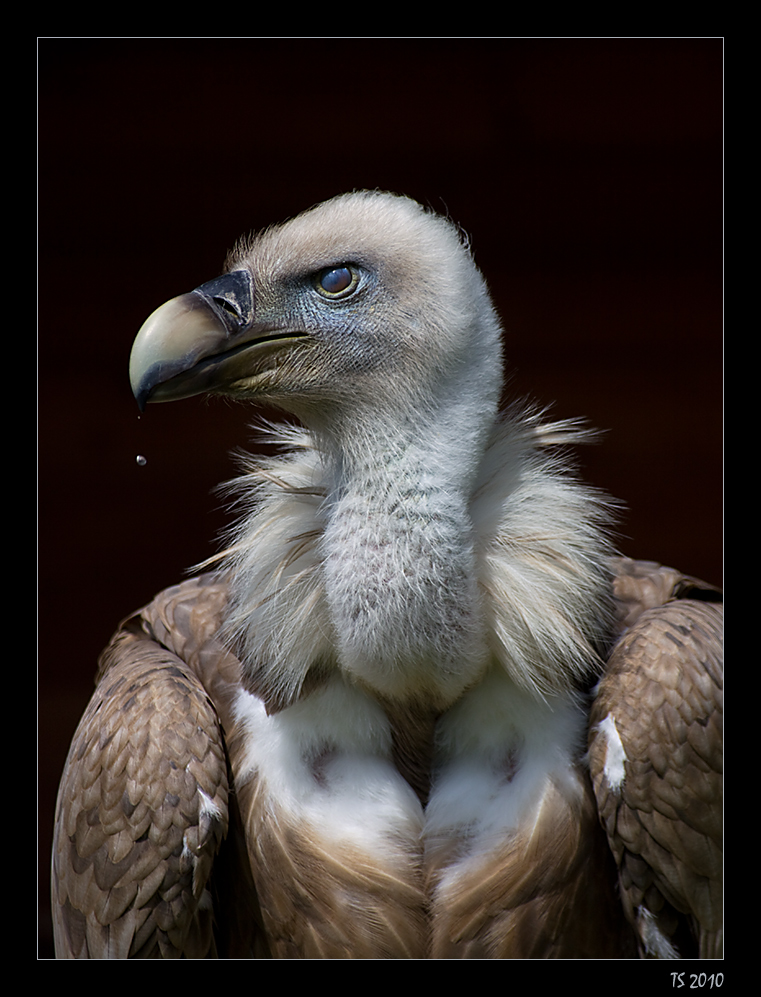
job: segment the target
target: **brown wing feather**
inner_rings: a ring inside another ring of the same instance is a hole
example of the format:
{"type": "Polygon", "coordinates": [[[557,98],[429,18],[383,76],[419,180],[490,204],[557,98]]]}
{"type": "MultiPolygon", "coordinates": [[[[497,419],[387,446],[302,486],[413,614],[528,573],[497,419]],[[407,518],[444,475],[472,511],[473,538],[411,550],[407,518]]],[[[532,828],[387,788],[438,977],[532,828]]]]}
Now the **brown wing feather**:
{"type": "Polygon", "coordinates": [[[637,604],[635,576],[642,575],[640,608],[614,649],[591,712],[589,759],[600,814],[619,868],[620,889],[627,916],[637,929],[643,955],[720,957],[722,946],[722,606],[716,603],[676,598],[682,591],[714,598],[716,590],[670,570],[631,561],[623,583],[629,610],[637,604]],[[654,604],[659,587],[663,605],[654,604]]]}
{"type": "Polygon", "coordinates": [[[218,614],[225,601],[224,587],[205,577],[163,592],[154,602],[122,625],[101,658],[97,688],[75,734],[59,790],[53,856],[53,903],[56,950],[59,957],[206,957],[219,955],[216,934],[225,934],[225,954],[267,954],[257,932],[255,890],[238,889],[250,876],[237,806],[229,797],[228,764],[219,716],[201,679],[210,676],[216,696],[223,702],[232,677],[216,665],[226,657],[219,647],[210,647],[209,634],[219,626],[218,614]],[[250,906],[245,918],[229,917],[228,932],[215,931],[230,915],[226,889],[234,887],[236,897],[250,906]],[[236,936],[235,925],[242,921],[252,926],[242,938],[236,936]]]}
{"type": "Polygon", "coordinates": [[[612,558],[613,588],[617,612],[619,634],[631,627],[646,610],[656,608],[678,599],[692,599],[697,601],[722,602],[722,589],[652,561],[636,560],[624,557],[612,558]]]}
{"type": "Polygon", "coordinates": [[[109,664],[76,732],[59,793],[53,863],[56,952],[72,957],[205,956],[214,952],[211,918],[206,889],[213,859],[227,830],[227,769],[216,716],[197,680],[175,656],[133,634],[121,632],[108,648],[109,664]]]}

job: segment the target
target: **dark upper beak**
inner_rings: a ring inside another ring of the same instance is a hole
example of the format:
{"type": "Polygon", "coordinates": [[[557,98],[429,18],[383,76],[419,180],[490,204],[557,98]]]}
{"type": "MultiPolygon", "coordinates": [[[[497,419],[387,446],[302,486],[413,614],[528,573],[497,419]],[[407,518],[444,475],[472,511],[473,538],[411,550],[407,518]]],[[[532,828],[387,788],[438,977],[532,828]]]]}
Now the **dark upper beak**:
{"type": "Polygon", "coordinates": [[[249,344],[255,321],[254,292],[252,277],[247,270],[237,270],[210,281],[191,292],[170,300],[155,311],[142,326],[134,342],[130,359],[130,379],[133,393],[142,412],[148,401],[169,401],[199,394],[213,386],[215,367],[249,344]]]}

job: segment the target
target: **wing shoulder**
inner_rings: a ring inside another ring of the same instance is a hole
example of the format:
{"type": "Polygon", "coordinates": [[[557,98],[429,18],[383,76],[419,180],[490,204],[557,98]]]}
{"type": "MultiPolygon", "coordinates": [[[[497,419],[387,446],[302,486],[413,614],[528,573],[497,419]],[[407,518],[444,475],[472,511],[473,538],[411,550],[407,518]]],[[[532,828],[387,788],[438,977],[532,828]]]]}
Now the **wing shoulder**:
{"type": "MultiPolygon", "coordinates": [[[[646,562],[629,562],[641,566],[644,594],[627,600],[632,619],[614,647],[591,710],[589,762],[600,815],[619,868],[620,889],[627,915],[636,927],[644,954],[652,956],[720,955],[722,923],[722,810],[723,606],[714,601],[716,590],[672,571],[646,562]],[[630,611],[639,598],[640,604],[635,614],[630,611]]],[[[631,571],[622,584],[630,597],[637,594],[631,571]]]]}
{"type": "Polygon", "coordinates": [[[218,711],[202,679],[214,674],[213,658],[225,655],[209,641],[225,593],[196,579],[159,595],[150,605],[124,623],[101,656],[96,689],[74,736],[59,789],[52,866],[54,925],[57,955],[71,958],[200,957],[216,954],[211,871],[228,831],[230,784],[223,732],[218,711]]]}

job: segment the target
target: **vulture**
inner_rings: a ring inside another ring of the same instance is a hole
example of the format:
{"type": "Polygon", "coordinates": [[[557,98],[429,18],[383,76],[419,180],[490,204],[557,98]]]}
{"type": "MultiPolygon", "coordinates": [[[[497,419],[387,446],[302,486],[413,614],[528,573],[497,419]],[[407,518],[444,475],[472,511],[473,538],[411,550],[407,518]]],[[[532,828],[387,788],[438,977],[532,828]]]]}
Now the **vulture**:
{"type": "Polygon", "coordinates": [[[551,419],[527,402],[499,411],[503,380],[501,324],[463,233],[450,221],[402,195],[362,190],[339,196],[236,244],[221,276],[163,304],[140,328],[130,357],[131,386],[140,407],[209,392],[283,411],[283,424],[261,423],[278,456],[248,458],[230,488],[241,514],[219,554],[124,621],[100,658],[95,691],[74,736],[59,790],[51,871],[56,951],[61,958],[713,958],[722,957],[722,610],[719,590],[668,567],[620,556],[612,542],[612,502],[579,480],[568,450],[589,436],[583,421],[551,419]]]}

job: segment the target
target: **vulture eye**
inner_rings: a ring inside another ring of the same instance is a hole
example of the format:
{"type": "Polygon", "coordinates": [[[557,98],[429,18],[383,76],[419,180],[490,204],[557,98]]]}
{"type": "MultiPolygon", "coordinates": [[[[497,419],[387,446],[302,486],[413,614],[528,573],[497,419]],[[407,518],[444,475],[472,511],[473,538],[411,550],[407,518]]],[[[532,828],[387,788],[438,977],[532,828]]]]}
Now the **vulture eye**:
{"type": "Polygon", "coordinates": [[[355,268],[346,265],[338,267],[326,268],[318,274],[316,282],[316,290],[323,296],[329,298],[340,298],[351,294],[356,288],[359,282],[359,275],[355,268]]]}

